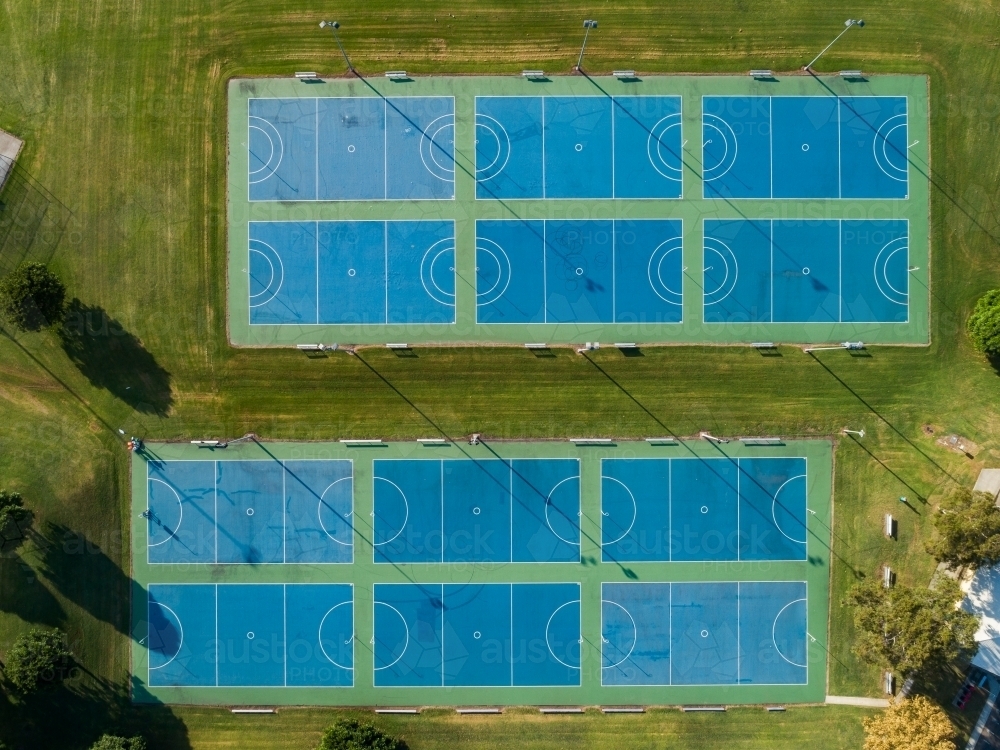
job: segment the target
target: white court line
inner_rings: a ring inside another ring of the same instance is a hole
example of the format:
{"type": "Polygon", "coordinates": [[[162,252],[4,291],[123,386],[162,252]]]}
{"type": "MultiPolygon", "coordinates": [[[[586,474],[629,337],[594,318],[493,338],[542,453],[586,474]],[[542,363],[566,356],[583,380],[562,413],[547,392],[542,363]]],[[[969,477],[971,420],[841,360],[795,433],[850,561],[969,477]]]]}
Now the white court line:
{"type": "Polygon", "coordinates": [[[737,685],[741,684],[741,597],[741,582],[737,581],[737,626],[736,630],[737,640],[737,653],[736,657],[737,665],[737,685]]]}
{"type": "MultiPolygon", "coordinates": [[[[796,479],[807,479],[807,474],[800,474],[786,479],[778,488],[775,492],[772,498],[772,519],[776,528],[781,534],[794,543],[803,544],[807,544],[807,539],[799,540],[787,534],[781,527],[776,518],[776,509],[779,494],[786,485],[796,479]]],[[[806,501],[808,493],[808,484],[806,490],[806,501]]]]}
{"type": "Polygon", "coordinates": [[[616,199],[615,188],[616,163],[615,160],[616,145],[615,136],[615,110],[616,112],[615,98],[611,96],[611,142],[610,144],[612,173],[611,177],[612,199],[616,199]]]}
{"type": "Polygon", "coordinates": [[[157,669],[161,669],[175,660],[180,653],[183,646],[184,639],[183,624],[181,620],[174,610],[166,605],[158,602],[150,602],[147,593],[147,616],[149,619],[149,607],[152,605],[158,606],[171,613],[177,622],[180,633],[180,640],[178,644],[177,650],[173,656],[161,665],[155,667],[150,666],[151,660],[147,662],[147,672],[157,669]]]}
{"type": "Polygon", "coordinates": [[[548,309],[547,265],[547,221],[543,220],[543,282],[543,323],[548,323],[547,315],[548,309]]]}
{"type": "Polygon", "coordinates": [[[283,636],[284,658],[283,660],[284,686],[287,687],[287,680],[288,660],[287,645],[288,641],[287,636],[287,584],[282,584],[283,604],[282,602],[283,628],[283,636]]]}
{"type": "MultiPolygon", "coordinates": [[[[807,602],[807,598],[801,598],[792,601],[785,605],[776,615],[772,624],[772,643],[777,654],[783,659],[790,664],[797,667],[808,669],[808,637],[805,638],[806,658],[807,664],[800,664],[789,659],[782,653],[776,642],[776,636],[775,632],[778,620],[783,612],[789,607],[799,602],[807,602]]],[[[808,620],[807,622],[806,632],[808,633],[808,620]]]]}
{"type": "MultiPolygon", "coordinates": [[[[352,513],[353,511],[353,475],[349,477],[342,477],[333,482],[324,490],[319,499],[317,507],[317,516],[321,528],[326,535],[333,541],[344,546],[353,547],[353,535],[351,542],[342,542],[333,536],[326,527],[322,519],[321,511],[323,506],[323,500],[327,492],[333,487],[343,481],[351,480],[352,496],[352,513]]],[[[352,559],[353,557],[353,548],[352,550],[352,559]]]]}
{"type": "Polygon", "coordinates": [[[147,511],[149,511],[149,483],[154,481],[164,485],[171,490],[177,499],[178,506],[180,511],[178,521],[174,530],[162,541],[151,545],[148,540],[149,538],[148,529],[149,524],[147,520],[147,561],[148,559],[148,548],[158,546],[165,543],[174,537],[182,524],[183,516],[183,502],[176,490],[173,487],[162,480],[148,477],[148,462],[147,465],[147,511]]]}
{"type": "Polygon", "coordinates": [[[383,108],[383,184],[383,200],[388,200],[388,190],[387,186],[388,176],[388,148],[387,144],[388,124],[388,97],[382,98],[383,108]]]}
{"type": "Polygon", "coordinates": [[[405,494],[397,484],[386,478],[377,476],[373,476],[373,509],[374,507],[374,481],[378,480],[386,482],[396,488],[404,502],[405,511],[404,520],[398,532],[391,538],[383,542],[372,542],[372,547],[379,547],[390,543],[400,536],[405,529],[408,522],[409,510],[408,501],[405,494]]]}
{"type": "MultiPolygon", "coordinates": [[[[373,632],[375,623],[374,606],[379,605],[387,607],[395,612],[404,626],[406,637],[403,648],[398,657],[392,662],[382,667],[374,666],[374,657],[373,660],[373,671],[379,671],[389,669],[401,660],[407,651],[410,639],[408,624],[398,609],[387,603],[375,600],[373,595],[373,632]]],[[[442,649],[442,673],[443,671],[443,647],[442,649]]]]}
{"type": "MultiPolygon", "coordinates": [[[[616,482],[624,488],[629,495],[633,506],[633,510],[632,519],[627,529],[617,538],[608,542],[602,542],[601,546],[613,545],[625,538],[631,531],[637,519],[637,504],[634,496],[629,487],[623,482],[613,477],[605,476],[602,471],[601,481],[608,480],[616,482]]],[[[603,518],[606,515],[603,510],[603,485],[601,494],[602,498],[602,517],[601,524],[603,532],[603,518]]]]}
{"type": "Polygon", "coordinates": [[[389,325],[389,298],[388,275],[388,268],[389,264],[388,255],[388,221],[383,221],[384,250],[385,264],[384,268],[385,312],[385,324],[389,325]]]}
{"type": "Polygon", "coordinates": [[[542,181],[542,199],[546,199],[546,185],[545,162],[545,143],[546,139],[545,122],[545,98],[541,97],[541,149],[542,181]]]}
{"type": "MultiPolygon", "coordinates": [[[[627,653],[618,661],[613,664],[606,665],[602,665],[602,670],[615,668],[627,660],[628,660],[634,650],[638,640],[638,633],[636,624],[634,618],[627,608],[615,601],[603,599],[603,589],[601,601],[602,605],[606,603],[619,607],[629,618],[632,624],[633,632],[633,638],[632,643],[627,653]]],[[[601,630],[602,640],[602,656],[603,654],[603,643],[610,643],[604,639],[604,632],[603,605],[602,608],[602,626],[601,630]]],[[[603,685],[603,674],[602,672],[602,687],[603,685]]]]}
{"type": "Polygon", "coordinates": [[[215,594],[215,638],[214,642],[215,654],[215,686],[219,687],[219,681],[218,666],[220,661],[219,656],[218,620],[218,584],[214,584],[215,594]]]}

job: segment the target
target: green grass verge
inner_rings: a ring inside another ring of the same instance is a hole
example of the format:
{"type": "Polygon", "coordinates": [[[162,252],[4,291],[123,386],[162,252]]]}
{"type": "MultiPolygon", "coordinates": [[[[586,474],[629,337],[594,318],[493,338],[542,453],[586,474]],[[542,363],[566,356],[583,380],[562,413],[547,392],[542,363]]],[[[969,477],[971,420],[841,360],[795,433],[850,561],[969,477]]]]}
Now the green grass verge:
{"type": "MultiPolygon", "coordinates": [[[[564,437],[571,433],[642,437],[655,431],[824,435],[848,425],[869,430],[863,444],[841,439],[837,455],[831,629],[830,693],[876,693],[878,679],[851,656],[850,614],[838,605],[851,581],[890,560],[904,582],[924,585],[934,566],[922,549],[934,498],[999,458],[1000,378],[968,348],[961,326],[977,295],[999,283],[1000,221],[993,196],[1000,165],[996,149],[1000,22],[991,6],[962,1],[894,0],[866,10],[867,28],[844,38],[823,60],[823,68],[929,74],[931,82],[931,347],[874,351],[866,358],[831,352],[812,359],[791,348],[772,358],[743,350],[694,347],[651,350],[639,359],[604,350],[587,359],[562,350],[546,358],[508,349],[422,350],[413,359],[373,350],[363,358],[306,358],[289,351],[232,351],[225,331],[225,81],[232,76],[333,69],[336,51],[301,6],[286,0],[222,5],[193,0],[157,5],[112,0],[97,10],[79,0],[52,0],[40,14],[36,3],[9,0],[0,30],[6,65],[0,80],[0,126],[25,138],[19,193],[0,213],[4,252],[51,259],[74,295],[87,332],[68,352],[53,335],[0,336],[0,484],[23,492],[37,514],[31,539],[0,562],[0,654],[31,624],[64,626],[85,670],[57,700],[0,706],[5,739],[28,746],[83,745],[113,722],[174,727],[160,747],[209,747],[208,737],[238,737],[247,724],[218,710],[133,712],[127,707],[128,621],[127,463],[117,429],[162,439],[255,432],[273,439],[331,439],[345,434],[413,438],[438,428],[455,436],[479,430],[496,437],[564,437]],[[946,451],[933,442],[940,433],[962,432],[983,448],[974,461],[946,451]],[[898,543],[880,537],[880,515],[890,508],[902,519],[898,543]],[[898,495],[925,496],[905,512],[898,495]]],[[[794,70],[826,44],[855,5],[679,0],[668,9],[653,1],[605,4],[588,47],[588,68],[597,73],[625,66],[648,72],[741,72],[753,67],[794,70]]],[[[569,71],[579,43],[580,11],[572,4],[452,2],[402,6],[378,1],[339,18],[352,59],[364,71],[403,67],[414,73],[516,73],[527,66],[569,71]]],[[[776,747],[822,742],[852,722],[839,709],[801,709],[802,721],[761,743],[776,747]]],[[[555,742],[559,736],[525,722],[518,741],[555,742]]],[[[453,746],[463,735],[442,726],[426,746],[453,746]]],[[[677,714],[678,725],[700,740],[703,718],[677,714]]],[[[733,711],[734,734],[750,736],[757,725],[733,711]]],[[[831,744],[857,747],[858,732],[831,744]]]]}

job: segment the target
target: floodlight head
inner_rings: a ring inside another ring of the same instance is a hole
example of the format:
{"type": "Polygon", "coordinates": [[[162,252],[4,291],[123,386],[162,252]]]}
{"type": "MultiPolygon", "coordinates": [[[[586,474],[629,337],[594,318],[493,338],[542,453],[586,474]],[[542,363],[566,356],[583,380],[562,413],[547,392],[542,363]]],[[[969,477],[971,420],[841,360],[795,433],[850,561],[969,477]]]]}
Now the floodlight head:
{"type": "Polygon", "coordinates": [[[336,21],[321,21],[319,24],[320,28],[325,28],[328,26],[335,30],[339,28],[340,24],[336,21]]]}
{"type": "Polygon", "coordinates": [[[586,28],[597,28],[597,21],[588,19],[583,22],[583,26],[586,28]]]}
{"type": "Polygon", "coordinates": [[[848,27],[855,25],[862,27],[866,24],[862,19],[849,19],[845,22],[845,26],[848,27]]]}

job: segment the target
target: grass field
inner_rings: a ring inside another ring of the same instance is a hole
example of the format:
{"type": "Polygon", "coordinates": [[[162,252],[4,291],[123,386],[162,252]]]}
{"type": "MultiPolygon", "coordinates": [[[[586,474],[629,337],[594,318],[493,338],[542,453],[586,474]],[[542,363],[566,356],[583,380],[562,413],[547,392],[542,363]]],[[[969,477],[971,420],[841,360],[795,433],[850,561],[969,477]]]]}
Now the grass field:
{"type": "MultiPolygon", "coordinates": [[[[310,747],[330,712],[313,711],[276,717],[284,730],[252,733],[252,723],[219,710],[128,708],[128,464],[118,429],[159,439],[239,435],[250,430],[270,439],[329,439],[347,434],[402,438],[479,431],[495,437],[564,437],[571,433],[642,437],[654,432],[820,435],[863,425],[870,435],[860,443],[842,438],[837,453],[829,693],[877,694],[877,676],[852,658],[850,614],[837,604],[852,581],[890,560],[904,582],[924,584],[934,567],[922,548],[934,499],[999,457],[1000,377],[971,351],[961,331],[964,318],[977,296],[1000,282],[996,199],[1000,23],[995,2],[909,0],[868,5],[777,2],[762,6],[741,0],[605,3],[587,12],[602,23],[588,45],[587,67],[596,73],[624,66],[650,72],[741,72],[753,67],[795,70],[826,44],[847,17],[862,13],[868,26],[845,37],[819,67],[930,74],[932,120],[932,346],[874,350],[862,358],[831,351],[814,358],[788,347],[772,358],[741,349],[698,347],[651,349],[635,359],[605,350],[586,358],[564,350],[545,358],[510,349],[420,350],[405,359],[382,350],[312,360],[290,351],[230,350],[225,329],[225,82],[230,76],[341,70],[334,46],[300,5],[282,0],[221,4],[192,0],[161,4],[2,1],[0,44],[7,62],[0,77],[0,126],[24,138],[18,195],[0,211],[3,251],[48,259],[70,286],[76,335],[61,339],[50,333],[0,336],[0,484],[21,491],[37,514],[29,541],[0,560],[0,654],[33,623],[66,628],[83,670],[57,698],[0,707],[4,739],[18,746],[83,746],[116,721],[133,728],[158,727],[153,747],[224,747],[254,740],[262,746],[310,747]],[[942,432],[960,432],[983,447],[974,461],[934,445],[942,432]],[[898,543],[882,540],[879,517],[890,509],[901,519],[898,543]],[[903,493],[914,500],[907,511],[895,499],[903,493]]],[[[412,73],[516,73],[528,66],[569,72],[578,48],[582,11],[572,4],[454,2],[404,7],[378,1],[340,17],[345,44],[363,72],[403,67],[412,73]]],[[[450,715],[429,715],[405,730],[412,747],[586,744],[649,747],[675,732],[688,747],[730,731],[736,740],[768,747],[858,747],[861,710],[805,707],[776,718],[748,710],[719,716],[648,715],[649,733],[622,734],[603,716],[571,717],[541,731],[534,715],[505,717],[475,736],[450,715]]],[[[946,702],[957,683],[931,686],[946,702]]]]}

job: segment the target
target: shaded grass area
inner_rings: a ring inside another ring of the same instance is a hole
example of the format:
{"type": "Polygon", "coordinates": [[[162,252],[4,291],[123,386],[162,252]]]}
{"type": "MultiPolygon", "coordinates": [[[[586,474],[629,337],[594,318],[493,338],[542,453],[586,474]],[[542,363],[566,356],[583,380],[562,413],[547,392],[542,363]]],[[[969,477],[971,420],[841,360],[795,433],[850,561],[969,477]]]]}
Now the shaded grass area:
{"type": "MultiPolygon", "coordinates": [[[[53,0],[45,5],[4,0],[0,40],[6,63],[0,82],[0,126],[26,139],[21,190],[0,197],[23,213],[1,213],[0,269],[18,253],[49,259],[67,283],[85,325],[69,342],[52,334],[0,336],[0,485],[22,492],[36,515],[32,539],[0,560],[0,659],[17,635],[34,624],[64,627],[82,668],[64,693],[27,706],[0,705],[0,735],[19,746],[82,746],[113,724],[157,728],[159,747],[279,746],[308,748],[332,714],[320,711],[282,712],[270,729],[218,710],[128,708],[127,464],[119,430],[152,438],[232,437],[251,431],[273,439],[453,436],[482,432],[493,438],[563,438],[573,434],[643,437],[657,433],[829,435],[846,426],[867,429],[863,442],[841,438],[836,456],[830,693],[878,694],[878,677],[851,656],[851,614],[838,604],[852,582],[889,562],[903,582],[925,586],[934,566],[923,550],[935,498],[999,459],[1000,380],[991,365],[975,356],[962,336],[963,319],[980,293],[1000,283],[1000,212],[996,203],[1000,19],[992,2],[896,0],[862,8],[868,26],[838,43],[819,68],[930,74],[932,116],[932,346],[875,350],[866,358],[833,351],[810,357],[788,346],[769,358],[738,347],[645,348],[640,358],[605,349],[586,357],[561,349],[542,359],[520,349],[420,349],[404,359],[382,350],[309,359],[296,352],[232,350],[225,332],[225,82],[230,76],[343,70],[330,39],[316,28],[317,19],[290,0],[222,4],[191,0],[163,4],[53,0]],[[938,434],[958,432],[983,446],[973,461],[934,444],[938,434]],[[890,510],[900,519],[898,541],[881,537],[881,517],[890,510]]],[[[589,41],[586,67],[595,74],[626,66],[642,72],[792,70],[809,60],[858,9],[855,5],[678,0],[668,8],[652,1],[605,4],[591,13],[602,25],[589,41]]],[[[403,5],[375,2],[344,9],[342,36],[357,67],[373,72],[402,67],[413,73],[515,73],[531,66],[568,74],[578,49],[582,12],[570,3],[451,1],[403,5]]],[[[639,732],[607,731],[616,722],[600,715],[553,720],[512,713],[483,733],[449,715],[421,717],[404,731],[412,747],[612,745],[713,744],[721,736],[734,746],[858,747],[862,711],[804,707],[777,718],[747,708],[709,717],[667,713],[638,718],[639,732]]],[[[945,701],[952,691],[946,681],[923,688],[945,701]]]]}

